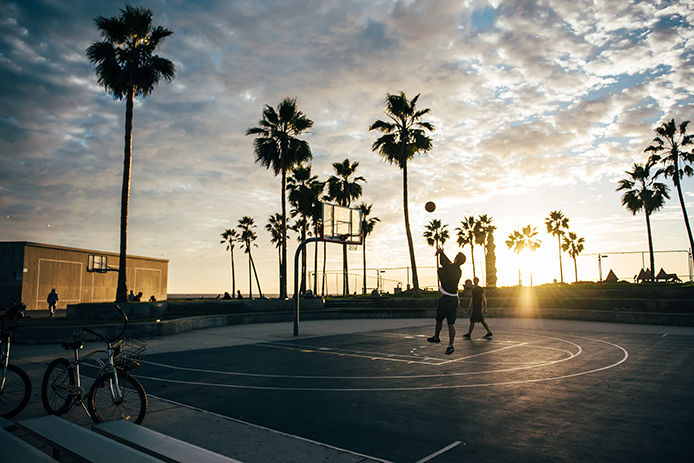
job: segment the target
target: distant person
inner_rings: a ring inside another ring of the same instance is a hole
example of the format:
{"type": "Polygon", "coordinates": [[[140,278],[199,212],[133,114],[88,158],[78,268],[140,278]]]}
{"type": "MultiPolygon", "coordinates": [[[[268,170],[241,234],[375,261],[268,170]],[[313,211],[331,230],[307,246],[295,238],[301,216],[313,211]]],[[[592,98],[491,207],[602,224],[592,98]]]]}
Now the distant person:
{"type": "Polygon", "coordinates": [[[129,294],[128,295],[128,302],[132,302],[134,301],[136,296],[134,295],[133,290],[130,290],[129,294]]]}
{"type": "Polygon", "coordinates": [[[138,292],[138,294],[134,296],[133,302],[141,302],[142,296],[143,296],[143,292],[138,292]]]}
{"type": "Polygon", "coordinates": [[[472,288],[470,302],[468,309],[468,313],[470,314],[470,320],[469,331],[462,338],[470,339],[475,323],[480,322],[488,332],[483,336],[486,338],[491,338],[493,334],[490,330],[484,318],[483,313],[487,311],[487,302],[484,289],[478,285],[479,281],[479,278],[475,277],[473,281],[474,285],[472,288]]]}
{"type": "Polygon", "coordinates": [[[230,292],[225,292],[223,298],[223,300],[231,300],[232,298],[230,294],[228,293],[230,292]]]}
{"type": "Polygon", "coordinates": [[[240,291],[241,290],[237,290],[237,299],[243,299],[243,297],[240,291]]]}
{"type": "Polygon", "coordinates": [[[155,302],[157,301],[154,295],[151,295],[149,299],[149,302],[155,302]]]}
{"type": "Polygon", "coordinates": [[[458,253],[452,263],[448,258],[440,247],[436,252],[440,257],[440,266],[438,269],[439,285],[439,289],[441,296],[438,301],[436,317],[435,318],[435,332],[434,336],[426,339],[431,343],[440,343],[440,334],[444,317],[447,321],[449,334],[449,344],[446,349],[445,354],[452,354],[454,351],[454,343],[456,331],[455,324],[457,314],[458,300],[458,284],[462,273],[460,268],[464,263],[467,257],[462,253],[458,253]]]}
{"type": "Polygon", "coordinates": [[[50,313],[50,318],[54,318],[55,314],[55,311],[57,307],[57,303],[59,299],[58,295],[56,292],[55,288],[53,288],[47,297],[48,308],[50,313]]]}

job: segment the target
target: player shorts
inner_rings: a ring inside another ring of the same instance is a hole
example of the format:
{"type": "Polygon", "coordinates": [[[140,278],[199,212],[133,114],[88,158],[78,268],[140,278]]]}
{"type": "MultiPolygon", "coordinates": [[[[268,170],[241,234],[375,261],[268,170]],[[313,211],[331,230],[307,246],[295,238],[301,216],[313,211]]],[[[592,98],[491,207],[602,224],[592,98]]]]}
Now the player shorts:
{"type": "Polygon", "coordinates": [[[448,296],[444,295],[439,298],[438,303],[436,317],[436,321],[441,324],[444,318],[447,320],[447,324],[451,325],[455,324],[457,313],[458,302],[458,298],[454,296],[448,296]]]}

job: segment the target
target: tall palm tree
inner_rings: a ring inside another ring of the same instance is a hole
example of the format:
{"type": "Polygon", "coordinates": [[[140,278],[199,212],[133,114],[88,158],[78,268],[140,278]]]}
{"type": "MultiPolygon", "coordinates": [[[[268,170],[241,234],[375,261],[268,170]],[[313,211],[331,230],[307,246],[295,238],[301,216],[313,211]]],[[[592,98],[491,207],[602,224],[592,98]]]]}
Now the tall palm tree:
{"type": "MultiPolygon", "coordinates": [[[[538,233],[535,227],[529,225],[522,227],[520,231],[514,230],[508,237],[505,244],[518,255],[524,250],[527,249],[534,251],[539,248],[541,244],[541,240],[537,237],[538,233]]],[[[520,262],[519,264],[519,285],[522,285],[520,262]]],[[[531,285],[532,283],[532,272],[531,274],[531,285]]]]}
{"type": "Polygon", "coordinates": [[[223,239],[219,242],[226,245],[226,250],[230,251],[231,259],[231,267],[232,289],[232,298],[236,298],[235,277],[234,252],[235,245],[238,240],[239,236],[235,229],[226,229],[221,235],[223,239]]]}
{"type": "MultiPolygon", "coordinates": [[[[336,173],[327,180],[328,196],[331,198],[339,205],[345,207],[349,207],[352,201],[358,199],[362,194],[362,183],[367,182],[364,177],[355,175],[359,162],[350,162],[348,158],[340,162],[336,162],[332,164],[336,173]]],[[[347,254],[347,245],[343,243],[343,295],[349,294],[349,280],[347,254]]]]}
{"type": "Polygon", "coordinates": [[[379,217],[370,217],[373,204],[367,204],[362,202],[358,207],[361,212],[362,222],[362,232],[363,240],[362,244],[363,262],[363,294],[367,294],[366,267],[366,239],[374,230],[376,223],[380,222],[379,217]]]}
{"type": "Polygon", "coordinates": [[[563,236],[562,250],[568,253],[572,258],[574,262],[575,274],[575,281],[578,282],[577,267],[577,258],[584,249],[584,243],[585,241],[583,237],[578,237],[576,233],[569,231],[568,234],[563,236]]]}
{"type": "MultiPolygon", "coordinates": [[[[449,237],[449,233],[447,229],[448,224],[442,224],[441,220],[437,219],[432,219],[425,227],[425,231],[423,234],[430,246],[434,246],[437,250],[444,245],[449,237]]],[[[436,267],[438,270],[439,264],[439,255],[437,251],[436,256],[436,267]]],[[[439,280],[437,270],[437,284],[439,280]]]]}
{"type": "Polygon", "coordinates": [[[688,235],[690,250],[694,252],[694,242],[681,188],[681,179],[685,176],[692,176],[694,172],[690,164],[694,163],[694,152],[688,151],[682,148],[694,143],[694,135],[686,133],[689,121],[684,121],[677,128],[674,119],[654,129],[658,136],[654,138],[654,144],[646,148],[646,152],[652,152],[651,161],[660,162],[665,165],[665,177],[672,177],[678,196],[688,235]]]}
{"type": "Polygon", "coordinates": [[[650,218],[652,213],[662,208],[666,199],[669,199],[669,188],[664,184],[656,181],[659,176],[664,173],[664,169],[659,169],[652,174],[651,169],[656,161],[655,159],[651,159],[644,165],[634,163],[632,171],[626,171],[627,177],[620,180],[616,191],[624,191],[621,202],[633,215],[642,210],[645,216],[647,229],[650,265],[652,276],[655,276],[655,269],[653,245],[650,218]]]}
{"type": "Polygon", "coordinates": [[[287,238],[286,234],[287,224],[286,193],[287,173],[294,167],[312,158],[311,150],[307,141],[298,139],[297,136],[312,128],[313,122],[297,109],[296,98],[285,98],[276,109],[268,105],[264,107],[262,118],[259,122],[259,126],[247,130],[246,135],[256,135],[254,146],[255,160],[267,168],[272,170],[275,175],[281,175],[281,188],[282,222],[281,227],[282,235],[280,268],[280,299],[287,298],[287,238]]]}
{"type": "Polygon", "coordinates": [[[174,32],[161,26],[152,26],[152,13],[150,9],[126,6],[121,11],[120,16],[108,18],[99,16],[93,20],[103,40],[92,44],[87,48],[86,53],[90,62],[96,65],[97,83],[118,100],[126,99],[125,128],[124,163],[121,198],[120,237],[120,250],[116,302],[127,302],[126,260],[128,208],[129,204],[132,158],[132,134],[134,98],[138,96],[146,97],[152,92],[161,79],[170,81],[174,78],[175,68],[171,61],[154,54],[165,38],[174,32]]]}
{"type": "Polygon", "coordinates": [[[497,229],[492,223],[493,219],[486,214],[481,214],[476,221],[476,229],[475,236],[476,242],[483,245],[483,250],[485,261],[485,286],[492,284],[492,285],[496,285],[495,255],[492,256],[495,247],[493,237],[493,232],[497,229]],[[479,240],[477,234],[479,232],[479,240]]]}
{"type": "Polygon", "coordinates": [[[239,240],[242,244],[242,246],[249,257],[249,298],[252,298],[252,282],[251,269],[255,277],[260,297],[263,297],[257,273],[251,252],[252,246],[257,246],[252,242],[257,239],[257,235],[254,230],[256,228],[253,217],[245,216],[238,221],[238,228],[240,232],[239,240]]]}
{"type": "Polygon", "coordinates": [[[457,244],[463,249],[465,245],[469,244],[471,248],[471,259],[473,271],[473,279],[476,275],[474,254],[475,234],[475,230],[477,227],[477,222],[474,216],[467,216],[461,221],[460,226],[456,228],[457,244]]]}
{"type": "Polygon", "coordinates": [[[559,266],[560,272],[560,280],[562,284],[564,282],[563,278],[562,253],[562,243],[561,239],[569,228],[569,218],[564,215],[560,209],[556,211],[551,211],[545,221],[547,233],[557,237],[558,241],[559,266]]]}
{"type": "Polygon", "coordinates": [[[421,120],[423,116],[429,113],[431,109],[416,110],[416,104],[420,95],[418,93],[412,100],[408,100],[405,94],[402,90],[399,94],[387,94],[385,100],[386,105],[385,112],[390,121],[377,120],[369,126],[369,130],[376,130],[384,134],[372,143],[372,151],[377,151],[384,160],[399,167],[402,171],[403,185],[403,207],[405,228],[408,245],[413,278],[413,288],[415,292],[419,292],[419,285],[412,237],[410,228],[408,204],[408,180],[407,163],[419,153],[425,154],[432,150],[432,140],[427,136],[425,131],[434,132],[434,127],[431,123],[421,120]]]}
{"type": "MultiPolygon", "coordinates": [[[[300,225],[300,230],[299,241],[303,242],[310,233],[308,229],[310,222],[314,220],[317,214],[318,202],[324,187],[322,183],[317,180],[317,176],[311,175],[311,165],[306,166],[298,166],[292,170],[292,172],[287,181],[287,187],[289,191],[289,201],[292,208],[292,216],[299,216],[298,224],[300,225]]],[[[302,255],[302,274],[300,292],[303,293],[306,291],[306,273],[307,269],[306,254],[306,248],[304,248],[302,255]]]]}
{"type": "Polygon", "coordinates": [[[275,213],[268,218],[268,222],[266,223],[265,228],[271,235],[271,244],[274,244],[278,252],[278,256],[279,272],[281,272],[282,266],[282,255],[281,251],[282,237],[282,217],[281,213],[275,213]]]}

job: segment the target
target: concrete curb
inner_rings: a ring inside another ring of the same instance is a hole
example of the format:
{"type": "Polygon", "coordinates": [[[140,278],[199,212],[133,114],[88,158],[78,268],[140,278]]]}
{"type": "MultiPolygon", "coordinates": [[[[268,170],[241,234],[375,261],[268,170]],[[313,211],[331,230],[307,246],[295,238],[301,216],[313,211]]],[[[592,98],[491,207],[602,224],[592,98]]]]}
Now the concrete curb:
{"type": "MultiPolygon", "coordinates": [[[[490,308],[487,316],[491,318],[521,318],[554,319],[676,326],[694,326],[694,313],[656,313],[621,310],[552,309],[544,308],[490,308]]],[[[200,329],[242,324],[285,322],[291,322],[294,317],[293,311],[283,311],[191,316],[167,320],[129,323],[128,336],[134,338],[142,338],[172,335],[200,329]]],[[[341,308],[330,310],[304,310],[300,316],[301,320],[374,319],[407,318],[434,318],[436,310],[432,308],[409,308],[387,309],[361,308],[341,308]]],[[[39,327],[17,327],[13,332],[13,342],[20,344],[32,344],[55,343],[74,339],[97,340],[94,336],[83,331],[80,326],[58,326],[52,327],[43,326],[39,327]]],[[[105,324],[88,327],[107,336],[116,335],[120,325],[105,324]]],[[[459,320],[467,319],[467,315],[463,309],[459,309],[459,320]]]]}

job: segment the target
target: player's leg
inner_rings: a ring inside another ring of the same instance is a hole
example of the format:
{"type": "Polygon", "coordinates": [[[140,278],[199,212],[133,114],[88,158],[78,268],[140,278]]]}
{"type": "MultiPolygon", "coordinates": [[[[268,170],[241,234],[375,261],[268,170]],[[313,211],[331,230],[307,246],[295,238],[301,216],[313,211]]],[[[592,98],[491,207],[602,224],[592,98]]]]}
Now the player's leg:
{"type": "Polygon", "coordinates": [[[485,320],[482,320],[481,322],[484,327],[487,331],[487,332],[485,335],[485,337],[491,337],[493,334],[489,328],[485,320]]]}

